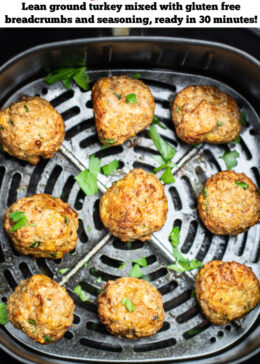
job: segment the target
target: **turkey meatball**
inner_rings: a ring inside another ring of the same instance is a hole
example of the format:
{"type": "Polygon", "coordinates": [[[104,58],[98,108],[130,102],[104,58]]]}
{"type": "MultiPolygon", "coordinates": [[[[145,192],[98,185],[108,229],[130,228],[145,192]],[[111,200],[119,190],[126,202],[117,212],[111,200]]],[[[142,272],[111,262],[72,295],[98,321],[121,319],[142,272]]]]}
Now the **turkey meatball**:
{"type": "Polygon", "coordinates": [[[252,180],[243,173],[238,174],[232,171],[222,171],[209,178],[201,191],[198,201],[198,209],[200,217],[204,224],[212,233],[222,235],[235,235],[247,231],[249,227],[255,225],[258,221],[260,217],[260,199],[259,190],[252,180]]]}
{"type": "Polygon", "coordinates": [[[176,128],[176,132],[179,138],[185,142],[190,144],[203,142],[216,144],[227,143],[236,139],[239,135],[241,130],[240,115],[240,111],[237,104],[232,97],[213,86],[200,86],[189,86],[178,93],[174,101],[171,112],[173,122],[176,128]]]}
{"type": "Polygon", "coordinates": [[[35,341],[42,344],[49,344],[57,341],[64,335],[67,329],[72,324],[75,305],[65,288],[46,276],[41,274],[36,274],[30,278],[22,281],[15,289],[13,294],[9,297],[7,306],[8,312],[8,319],[16,328],[21,330],[27,335],[35,341]]]}
{"type": "Polygon", "coordinates": [[[45,194],[38,194],[31,197],[27,197],[19,200],[7,209],[4,218],[4,227],[14,244],[15,249],[22,254],[31,254],[37,257],[46,257],[54,259],[58,259],[73,249],[77,242],[77,238],[78,221],[77,214],[69,205],[58,198],[45,194]]]}
{"type": "Polygon", "coordinates": [[[103,223],[108,230],[115,236],[124,241],[129,241],[138,240],[144,241],[150,238],[152,233],[161,229],[165,222],[168,209],[168,205],[163,185],[156,176],[149,173],[141,169],[134,169],[123,178],[113,184],[100,199],[100,216],[103,223]]]}
{"type": "Polygon", "coordinates": [[[0,143],[4,151],[20,159],[25,160],[33,164],[37,164],[41,157],[47,159],[52,158],[62,144],[65,134],[65,128],[63,120],[61,116],[52,106],[49,102],[42,98],[38,97],[24,97],[19,101],[0,111],[0,143]]]}
{"type": "Polygon", "coordinates": [[[252,269],[242,264],[233,261],[229,262],[216,261],[212,261],[207,263],[196,276],[195,283],[195,289],[196,297],[205,315],[213,324],[224,325],[233,320],[242,318],[247,313],[255,307],[260,301],[260,284],[252,269]]]}
{"type": "Polygon", "coordinates": [[[154,100],[149,88],[142,81],[123,75],[121,76],[114,76],[110,78],[102,78],[97,81],[93,87],[92,92],[92,101],[94,110],[96,127],[100,142],[106,145],[118,145],[133,137],[152,123],[155,105],[154,100]]]}
{"type": "Polygon", "coordinates": [[[157,289],[148,282],[144,280],[130,277],[124,277],[116,280],[107,282],[102,292],[98,297],[98,314],[100,319],[110,333],[119,337],[126,337],[130,339],[137,339],[153,335],[162,328],[164,317],[164,312],[162,299],[160,294],[157,289]]]}

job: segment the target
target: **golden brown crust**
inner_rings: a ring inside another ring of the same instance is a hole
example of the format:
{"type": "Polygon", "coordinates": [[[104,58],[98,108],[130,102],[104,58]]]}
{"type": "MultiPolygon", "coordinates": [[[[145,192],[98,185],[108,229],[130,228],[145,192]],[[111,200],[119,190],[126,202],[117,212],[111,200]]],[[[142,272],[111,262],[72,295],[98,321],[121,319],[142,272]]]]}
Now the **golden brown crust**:
{"type": "Polygon", "coordinates": [[[103,223],[108,230],[115,236],[119,238],[123,241],[132,241],[138,239],[144,241],[150,238],[152,233],[161,229],[165,222],[167,216],[168,206],[167,199],[165,194],[163,185],[156,176],[149,173],[141,169],[133,169],[130,173],[112,185],[100,199],[100,216],[103,223]]]}
{"type": "Polygon", "coordinates": [[[148,282],[143,280],[130,277],[124,277],[113,281],[108,281],[105,286],[102,292],[98,297],[98,314],[100,319],[110,333],[119,337],[126,337],[130,339],[137,339],[155,334],[163,326],[164,315],[163,304],[161,296],[157,289],[148,282]],[[125,297],[132,301],[134,305],[134,311],[130,312],[122,302],[125,297]]]}
{"type": "Polygon", "coordinates": [[[212,233],[222,235],[236,235],[249,229],[249,227],[255,225],[258,221],[260,217],[260,197],[258,187],[243,173],[238,174],[232,171],[223,171],[214,175],[208,179],[201,192],[198,201],[198,209],[200,217],[204,224],[212,233]],[[249,187],[245,189],[238,184],[244,183],[249,187]]]}
{"type": "Polygon", "coordinates": [[[92,89],[92,101],[94,110],[96,127],[100,142],[107,145],[118,145],[123,143],[134,136],[142,130],[152,123],[155,105],[154,100],[149,88],[142,81],[131,78],[125,75],[115,76],[109,78],[101,78],[95,83],[92,89]],[[127,102],[126,95],[135,94],[137,102],[133,103],[127,102]]]}
{"type": "Polygon", "coordinates": [[[0,143],[4,151],[20,159],[26,160],[32,164],[37,164],[41,157],[48,159],[52,157],[60,147],[63,141],[65,134],[65,126],[61,116],[52,106],[49,102],[42,98],[36,96],[34,97],[24,97],[19,101],[0,111],[0,143]]]}
{"type": "Polygon", "coordinates": [[[16,202],[7,209],[4,218],[4,227],[7,233],[13,241],[15,249],[22,254],[31,254],[37,257],[47,257],[53,259],[58,259],[73,249],[76,245],[78,238],[77,234],[78,222],[77,213],[71,208],[69,204],[65,203],[59,198],[55,198],[47,194],[37,194],[33,196],[21,199],[16,202]],[[9,231],[15,224],[8,214],[16,211],[22,211],[28,219],[27,224],[34,224],[32,225],[24,226],[13,232],[9,231]]]}
{"type": "Polygon", "coordinates": [[[41,274],[36,274],[30,278],[22,281],[15,289],[13,294],[9,297],[7,306],[8,312],[8,319],[16,328],[21,330],[33,340],[42,344],[49,344],[57,341],[63,336],[67,329],[72,324],[75,305],[65,288],[60,285],[46,276],[41,274]]]}
{"type": "Polygon", "coordinates": [[[189,86],[178,93],[173,103],[171,112],[173,121],[175,125],[177,134],[184,142],[192,144],[199,142],[204,142],[216,144],[225,143],[235,140],[240,133],[241,129],[240,116],[240,112],[237,104],[232,97],[213,86],[200,86],[189,86]]]}
{"type": "Polygon", "coordinates": [[[233,261],[229,262],[216,261],[212,261],[207,263],[196,276],[195,283],[195,289],[196,297],[205,315],[213,324],[224,325],[233,320],[242,318],[247,313],[255,307],[260,301],[260,284],[252,269],[242,264],[233,261]]]}

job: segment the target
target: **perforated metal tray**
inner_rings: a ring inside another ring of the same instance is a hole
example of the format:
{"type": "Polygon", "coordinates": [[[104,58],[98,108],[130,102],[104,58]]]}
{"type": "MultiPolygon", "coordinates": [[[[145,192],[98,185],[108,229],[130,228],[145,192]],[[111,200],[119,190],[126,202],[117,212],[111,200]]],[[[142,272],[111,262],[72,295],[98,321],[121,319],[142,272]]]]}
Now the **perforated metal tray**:
{"type": "Polygon", "coordinates": [[[78,167],[87,167],[89,156],[94,154],[102,159],[102,165],[116,159],[120,160],[121,169],[111,177],[99,176],[101,186],[108,186],[136,166],[152,172],[156,164],[152,156],[158,153],[146,130],[124,145],[102,150],[96,134],[90,91],[84,92],[75,85],[67,92],[61,83],[48,87],[41,78],[26,82],[5,100],[5,106],[25,95],[39,95],[49,100],[62,115],[66,124],[66,136],[62,149],[49,161],[43,160],[35,167],[4,154],[0,154],[1,220],[6,208],[18,199],[38,193],[48,193],[60,197],[71,205],[79,214],[80,223],[78,244],[75,250],[59,261],[44,259],[33,259],[15,252],[2,227],[0,233],[0,300],[5,301],[19,281],[38,272],[43,272],[60,283],[63,278],[59,273],[60,268],[72,268],[99,244],[104,237],[109,240],[90,260],[87,267],[78,270],[65,285],[76,304],[74,323],[63,339],[53,345],[45,346],[35,343],[9,323],[0,329],[0,341],[10,347],[10,338],[16,350],[12,348],[21,358],[43,363],[51,363],[63,361],[76,362],[160,362],[179,361],[187,363],[195,359],[200,362],[213,363],[218,356],[218,362],[232,362],[233,347],[241,347],[241,342],[254,333],[259,319],[259,307],[254,310],[242,320],[222,327],[211,325],[203,316],[192,294],[194,273],[180,275],[165,268],[171,258],[171,247],[167,238],[173,226],[181,227],[181,251],[189,258],[195,258],[207,262],[213,259],[235,260],[252,267],[258,278],[260,274],[259,260],[260,256],[260,224],[255,225],[247,232],[234,237],[216,236],[207,231],[199,221],[196,208],[198,195],[205,180],[216,172],[225,169],[224,161],[219,157],[227,150],[236,149],[240,154],[235,171],[245,173],[260,185],[258,145],[259,141],[259,121],[256,113],[244,97],[226,84],[204,75],[175,72],[169,69],[114,69],[101,70],[92,68],[88,73],[92,85],[99,77],[140,72],[142,80],[150,87],[156,102],[155,114],[168,129],[157,128],[161,135],[178,150],[173,160],[178,166],[174,172],[176,180],[174,184],[165,186],[169,207],[167,220],[162,230],[156,233],[151,241],[144,242],[123,243],[113,237],[109,237],[99,218],[98,203],[101,193],[88,197],[81,191],[73,177],[80,172],[78,167]],[[147,257],[148,267],[143,269],[144,274],[162,294],[166,313],[163,328],[154,336],[136,341],[117,338],[109,334],[97,319],[96,298],[103,284],[97,283],[97,276],[105,281],[128,275],[132,266],[131,261],[143,256],[147,257]],[[230,94],[246,113],[249,124],[242,132],[240,145],[202,145],[195,148],[184,143],[176,138],[170,115],[170,105],[178,91],[191,84],[211,84],[230,94]],[[73,292],[73,288],[79,284],[88,292],[89,300],[83,303],[73,292]],[[117,269],[123,260],[127,264],[122,270],[117,269]]]}

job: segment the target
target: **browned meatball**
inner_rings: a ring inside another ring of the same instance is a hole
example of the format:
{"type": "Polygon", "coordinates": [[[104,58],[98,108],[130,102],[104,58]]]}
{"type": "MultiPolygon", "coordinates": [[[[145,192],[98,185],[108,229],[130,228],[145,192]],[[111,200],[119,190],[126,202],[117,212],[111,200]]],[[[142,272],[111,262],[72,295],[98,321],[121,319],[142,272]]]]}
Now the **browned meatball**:
{"type": "Polygon", "coordinates": [[[247,313],[255,307],[260,301],[260,284],[252,269],[242,264],[233,261],[229,262],[216,261],[212,261],[207,263],[196,276],[195,283],[195,289],[196,297],[205,315],[213,324],[224,325],[233,320],[242,318],[247,313]]]}
{"type": "Polygon", "coordinates": [[[175,125],[178,137],[187,143],[193,144],[199,142],[204,142],[216,144],[225,143],[235,140],[240,133],[241,129],[240,116],[240,112],[237,104],[232,97],[213,86],[200,86],[189,86],[178,93],[174,101],[171,112],[173,121],[175,125]]]}
{"type": "Polygon", "coordinates": [[[75,247],[78,238],[77,235],[78,221],[77,214],[69,205],[58,198],[45,194],[38,194],[31,197],[20,199],[7,209],[4,218],[4,227],[7,233],[13,241],[15,249],[22,254],[31,254],[37,257],[46,257],[54,259],[59,259],[75,247]],[[24,219],[24,223],[20,228],[16,229],[15,225],[20,222],[19,218],[24,219]]]}
{"type": "Polygon", "coordinates": [[[144,241],[150,238],[152,233],[161,229],[165,222],[168,209],[168,204],[163,185],[156,176],[144,171],[141,169],[133,169],[130,173],[112,185],[100,199],[100,216],[103,223],[108,230],[115,236],[119,238],[123,241],[132,241],[138,239],[144,241]]]}
{"type": "Polygon", "coordinates": [[[154,100],[149,88],[142,81],[123,75],[121,76],[114,76],[110,78],[102,78],[97,81],[93,87],[92,92],[92,99],[95,117],[96,126],[100,142],[107,145],[118,145],[123,143],[127,140],[131,138],[151,124],[153,119],[155,105],[154,100]]]}
{"type": "Polygon", "coordinates": [[[249,227],[255,225],[258,221],[260,217],[260,197],[258,187],[243,173],[238,174],[232,171],[222,171],[209,178],[201,191],[198,201],[198,209],[200,217],[205,225],[212,233],[222,235],[236,235],[249,229],[249,227]]]}
{"type": "Polygon", "coordinates": [[[65,128],[63,120],[61,116],[52,106],[49,102],[42,98],[38,97],[25,97],[19,101],[0,111],[0,143],[4,151],[17,158],[25,160],[33,164],[37,164],[41,157],[47,159],[53,157],[62,144],[65,134],[65,128]]]}
{"type": "Polygon", "coordinates": [[[9,297],[7,306],[8,312],[8,319],[16,328],[21,330],[33,340],[42,344],[49,344],[55,342],[60,339],[71,325],[73,320],[73,314],[75,306],[73,301],[66,291],[66,289],[45,275],[37,274],[30,278],[22,281],[15,289],[14,293],[9,297]]]}
{"type": "Polygon", "coordinates": [[[98,297],[98,314],[100,319],[110,333],[119,337],[126,337],[130,339],[136,339],[152,335],[156,333],[162,327],[164,318],[164,312],[162,299],[160,294],[157,289],[148,282],[144,280],[130,277],[124,277],[113,281],[108,281],[105,286],[102,292],[98,297]]]}

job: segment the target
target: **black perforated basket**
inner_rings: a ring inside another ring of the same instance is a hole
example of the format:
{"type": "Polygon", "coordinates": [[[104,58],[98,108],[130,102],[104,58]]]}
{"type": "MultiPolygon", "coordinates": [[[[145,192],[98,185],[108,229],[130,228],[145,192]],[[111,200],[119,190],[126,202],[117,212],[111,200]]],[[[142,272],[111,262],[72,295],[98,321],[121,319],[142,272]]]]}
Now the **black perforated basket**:
{"type": "Polygon", "coordinates": [[[206,262],[214,259],[238,261],[252,267],[256,275],[260,277],[260,224],[255,225],[247,232],[234,237],[216,236],[207,231],[199,221],[196,208],[198,195],[202,185],[208,177],[225,168],[224,161],[220,158],[224,152],[235,148],[240,154],[235,171],[247,173],[260,187],[259,160],[260,124],[258,119],[260,92],[260,65],[257,60],[238,50],[221,44],[207,42],[156,37],[115,38],[85,39],[49,44],[31,49],[12,59],[0,69],[0,93],[3,107],[25,95],[39,95],[49,100],[62,115],[66,124],[66,137],[60,151],[50,160],[43,160],[35,167],[1,152],[0,159],[0,187],[1,221],[7,207],[18,199],[38,193],[48,193],[60,197],[71,205],[79,214],[79,241],[75,250],[61,260],[35,259],[16,253],[1,226],[0,231],[0,299],[5,302],[19,281],[40,271],[65,285],[76,304],[73,325],[62,340],[52,345],[42,346],[32,341],[10,324],[0,327],[0,342],[3,349],[21,361],[41,363],[85,363],[93,362],[110,363],[170,362],[191,363],[238,363],[256,353],[260,344],[259,308],[255,309],[242,320],[222,327],[211,325],[202,314],[192,294],[194,273],[180,275],[165,268],[172,258],[168,235],[174,225],[181,228],[180,249],[185,256],[206,262]],[[48,70],[83,61],[87,63],[91,86],[99,77],[140,72],[142,80],[150,87],[156,102],[155,114],[167,128],[158,130],[165,139],[178,150],[173,160],[177,165],[174,171],[176,182],[165,186],[169,207],[168,217],[164,227],[147,242],[123,243],[109,235],[99,219],[98,202],[102,191],[135,166],[151,172],[156,165],[153,155],[158,153],[146,130],[124,145],[102,150],[96,134],[90,91],[85,92],[74,85],[68,92],[60,82],[49,87],[43,80],[48,70]],[[96,298],[102,287],[99,277],[104,281],[128,275],[132,265],[131,261],[143,256],[147,258],[148,266],[143,269],[144,276],[162,293],[166,315],[163,327],[156,335],[136,341],[112,337],[97,319],[96,298]],[[240,144],[190,146],[176,138],[170,115],[170,106],[177,92],[190,84],[208,84],[215,85],[232,96],[247,116],[248,124],[242,131],[240,144]],[[119,158],[121,168],[111,177],[100,176],[99,183],[101,191],[98,195],[86,197],[73,178],[80,170],[88,166],[89,155],[94,154],[102,159],[102,165],[119,158]],[[73,268],[82,262],[88,253],[89,258],[88,267],[79,269],[68,279],[58,274],[61,268],[73,268]],[[83,302],[72,291],[79,283],[88,294],[88,302],[83,302]],[[126,264],[123,269],[118,269],[123,260],[126,264]]]}

